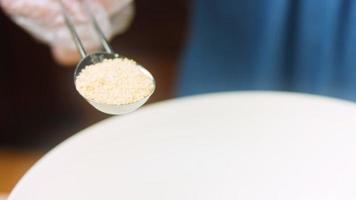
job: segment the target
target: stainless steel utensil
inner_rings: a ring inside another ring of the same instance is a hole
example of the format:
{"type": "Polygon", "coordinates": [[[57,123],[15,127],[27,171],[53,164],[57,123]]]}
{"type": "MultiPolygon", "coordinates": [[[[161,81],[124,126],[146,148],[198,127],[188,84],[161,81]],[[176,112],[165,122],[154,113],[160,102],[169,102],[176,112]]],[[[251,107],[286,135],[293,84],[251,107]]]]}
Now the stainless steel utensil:
{"type": "MultiPolygon", "coordinates": [[[[84,6],[90,18],[94,28],[99,38],[100,42],[102,46],[105,51],[88,54],[87,53],[81,41],[79,36],[76,31],[73,24],[70,20],[62,1],[60,0],[59,1],[61,5],[64,20],[72,36],[74,42],[80,54],[82,59],[77,65],[74,72],[74,85],[77,76],[78,76],[82,69],[89,65],[101,62],[105,59],[124,58],[113,51],[100,27],[97,22],[88,5],[89,4],[84,3],[84,6]]],[[[146,69],[144,67],[140,66],[143,73],[144,73],[150,78],[151,78],[154,85],[154,88],[151,94],[135,102],[127,104],[116,105],[99,103],[92,100],[87,99],[83,96],[90,104],[98,110],[105,113],[115,115],[125,114],[133,111],[137,109],[147,102],[148,98],[153,94],[155,87],[155,82],[154,78],[150,72],[146,69]]]]}

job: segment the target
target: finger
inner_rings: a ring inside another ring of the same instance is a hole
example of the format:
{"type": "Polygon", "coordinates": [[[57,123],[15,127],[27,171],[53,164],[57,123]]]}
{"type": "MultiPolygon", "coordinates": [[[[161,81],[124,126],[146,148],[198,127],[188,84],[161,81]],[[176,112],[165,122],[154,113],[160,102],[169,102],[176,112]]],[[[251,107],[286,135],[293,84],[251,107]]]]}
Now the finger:
{"type": "Polygon", "coordinates": [[[85,15],[85,11],[82,6],[80,0],[62,0],[64,7],[69,15],[70,15],[71,19],[73,22],[74,23],[84,23],[88,21],[88,18],[86,14],[85,15]]]}
{"type": "MultiPolygon", "coordinates": [[[[133,2],[133,0],[94,0],[97,1],[104,6],[103,7],[107,10],[110,15],[121,10],[127,6],[129,4],[133,2]]],[[[85,0],[88,1],[92,1],[90,0],[85,0]]]]}
{"type": "Polygon", "coordinates": [[[74,66],[78,63],[81,58],[79,53],[74,49],[63,49],[55,47],[53,47],[52,50],[52,54],[56,62],[64,66],[74,66]]]}
{"type": "Polygon", "coordinates": [[[36,21],[40,24],[47,24],[56,25],[53,23],[59,14],[58,10],[55,4],[49,0],[1,0],[1,6],[2,6],[8,15],[15,17],[23,17],[36,21]]]}

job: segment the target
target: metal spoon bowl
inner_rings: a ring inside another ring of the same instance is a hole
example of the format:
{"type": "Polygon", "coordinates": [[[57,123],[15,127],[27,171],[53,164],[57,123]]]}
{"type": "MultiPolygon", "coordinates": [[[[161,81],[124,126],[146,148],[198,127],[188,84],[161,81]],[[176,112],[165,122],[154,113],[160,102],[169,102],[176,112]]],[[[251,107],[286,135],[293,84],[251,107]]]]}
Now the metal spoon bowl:
{"type": "MultiPolygon", "coordinates": [[[[143,104],[147,102],[147,101],[153,93],[155,89],[155,82],[154,78],[150,72],[144,68],[145,67],[140,66],[140,70],[148,77],[152,80],[154,87],[151,93],[145,97],[137,101],[127,104],[116,105],[110,104],[105,104],[96,102],[93,100],[88,99],[82,95],[90,104],[98,110],[104,113],[113,115],[117,115],[126,114],[134,111],[141,107],[143,104]]],[[[76,85],[76,78],[80,73],[86,66],[101,62],[105,59],[111,59],[120,58],[118,54],[112,53],[101,52],[97,52],[97,53],[90,54],[83,58],[76,67],[75,71],[74,72],[74,82],[76,85]]]]}

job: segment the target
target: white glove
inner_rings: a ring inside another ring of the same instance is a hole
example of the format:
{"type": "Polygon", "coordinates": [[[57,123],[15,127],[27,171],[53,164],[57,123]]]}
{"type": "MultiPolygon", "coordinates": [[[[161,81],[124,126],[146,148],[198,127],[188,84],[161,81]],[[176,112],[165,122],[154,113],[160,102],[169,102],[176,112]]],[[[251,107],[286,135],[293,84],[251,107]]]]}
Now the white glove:
{"type": "MultiPolygon", "coordinates": [[[[76,50],[71,36],[63,20],[61,7],[58,0],[0,0],[1,5],[5,11],[10,15],[15,22],[26,30],[37,39],[49,45],[52,49],[56,58],[62,63],[71,64],[79,59],[79,55],[76,50]]],[[[75,26],[76,30],[86,49],[90,51],[100,47],[98,37],[94,30],[90,21],[90,17],[86,15],[84,7],[84,1],[89,4],[93,13],[104,33],[108,39],[112,38],[114,35],[122,32],[127,28],[131,21],[133,14],[133,9],[132,0],[62,0],[71,20],[75,26]]]]}

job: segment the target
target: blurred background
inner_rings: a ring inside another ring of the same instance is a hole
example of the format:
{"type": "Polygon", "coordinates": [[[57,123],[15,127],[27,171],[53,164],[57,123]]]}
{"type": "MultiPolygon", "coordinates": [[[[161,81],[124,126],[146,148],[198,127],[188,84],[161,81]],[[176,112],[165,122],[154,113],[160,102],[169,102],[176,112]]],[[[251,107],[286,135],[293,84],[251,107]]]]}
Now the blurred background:
{"type": "MultiPolygon", "coordinates": [[[[0,88],[1,94],[0,103],[2,107],[0,115],[0,192],[9,192],[16,182],[28,168],[41,156],[55,145],[84,128],[109,116],[98,112],[82,99],[75,90],[73,82],[73,68],[59,66],[53,59],[48,47],[38,42],[16,25],[0,9],[0,30],[1,34],[0,41],[0,88]]],[[[136,13],[133,22],[125,33],[116,37],[111,43],[116,51],[142,64],[152,72],[157,82],[157,89],[150,103],[167,99],[172,97],[176,78],[176,67],[186,32],[187,6],[186,0],[135,0],[136,13]]]]}

